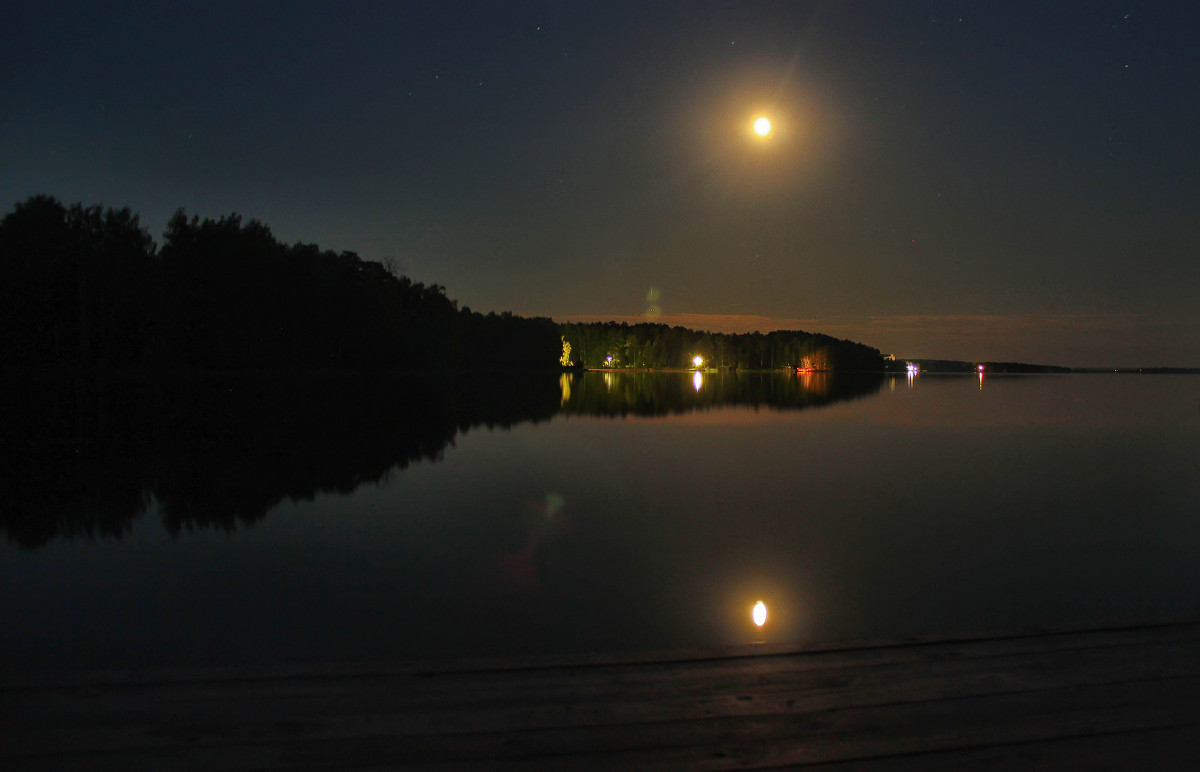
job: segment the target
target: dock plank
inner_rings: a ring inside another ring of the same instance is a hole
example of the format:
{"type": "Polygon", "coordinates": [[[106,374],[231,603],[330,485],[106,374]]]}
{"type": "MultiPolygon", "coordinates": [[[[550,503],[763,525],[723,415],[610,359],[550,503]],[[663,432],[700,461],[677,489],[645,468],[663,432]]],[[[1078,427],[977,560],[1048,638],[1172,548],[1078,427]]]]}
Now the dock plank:
{"type": "Polygon", "coordinates": [[[1200,622],[951,641],[908,641],[811,651],[745,648],[610,659],[297,668],[261,672],[248,669],[26,679],[0,683],[0,762],[5,768],[248,769],[341,768],[518,769],[569,768],[720,769],[847,765],[871,769],[937,768],[928,765],[1052,766],[1069,758],[1186,758],[1200,750],[1200,622]]]}

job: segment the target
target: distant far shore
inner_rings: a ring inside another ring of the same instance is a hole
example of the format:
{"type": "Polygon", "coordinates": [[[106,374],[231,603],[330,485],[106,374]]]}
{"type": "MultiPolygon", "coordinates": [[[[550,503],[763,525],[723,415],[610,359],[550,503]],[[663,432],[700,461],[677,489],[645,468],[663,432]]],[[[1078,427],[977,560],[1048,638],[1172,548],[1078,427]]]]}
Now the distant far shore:
{"type": "Polygon", "coordinates": [[[1200,367],[1149,367],[1143,368],[1121,367],[1071,367],[1011,362],[969,361],[913,358],[905,359],[897,358],[894,369],[904,371],[907,364],[915,364],[920,372],[949,374],[956,373],[977,373],[982,365],[984,374],[1083,374],[1087,373],[1102,374],[1200,374],[1200,367]]]}

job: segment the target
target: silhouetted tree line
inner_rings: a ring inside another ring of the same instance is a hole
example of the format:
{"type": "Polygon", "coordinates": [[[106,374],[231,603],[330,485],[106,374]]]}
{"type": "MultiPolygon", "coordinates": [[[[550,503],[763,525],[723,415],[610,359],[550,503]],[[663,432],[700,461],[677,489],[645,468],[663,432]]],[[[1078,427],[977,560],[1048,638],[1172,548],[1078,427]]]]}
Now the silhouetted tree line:
{"type": "Polygon", "coordinates": [[[0,222],[0,364],[81,367],[182,366],[211,369],[268,368],[375,368],[430,369],[555,367],[562,349],[557,325],[549,319],[476,313],[447,298],[444,287],[413,282],[351,252],[334,252],[309,244],[284,245],[262,223],[233,214],[214,220],[187,216],[181,209],[168,223],[161,250],[131,211],[64,205],[49,196],[36,196],[16,205],[0,222]]]}
{"type": "Polygon", "coordinates": [[[571,345],[571,358],[576,365],[591,368],[608,367],[631,368],[671,368],[690,367],[695,356],[701,356],[706,366],[754,370],[791,369],[881,371],[885,363],[879,350],[856,342],[834,338],[823,334],[800,331],[776,331],[768,333],[727,334],[706,332],[652,323],[608,323],[573,323],[561,325],[562,336],[571,345]]]}
{"type": "Polygon", "coordinates": [[[550,319],[471,311],[445,296],[445,287],[414,282],[352,252],[336,252],[301,242],[290,246],[279,242],[265,224],[233,214],[214,220],[177,212],[167,224],[161,249],[131,210],[63,205],[49,196],[33,196],[0,219],[0,364],[32,367],[101,368],[151,367],[361,369],[553,368],[558,364],[564,340],[570,344],[573,363],[586,367],[685,368],[697,354],[709,365],[745,369],[881,370],[884,364],[877,348],[804,331],[738,334],[711,333],[657,324],[577,323],[557,325],[550,319]]]}

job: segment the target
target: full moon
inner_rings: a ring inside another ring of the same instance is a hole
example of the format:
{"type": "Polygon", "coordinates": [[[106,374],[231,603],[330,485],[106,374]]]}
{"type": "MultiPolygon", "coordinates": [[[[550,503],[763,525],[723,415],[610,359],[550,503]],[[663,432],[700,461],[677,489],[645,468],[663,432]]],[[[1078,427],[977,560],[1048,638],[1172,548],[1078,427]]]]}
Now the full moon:
{"type": "Polygon", "coordinates": [[[771,122],[765,117],[760,117],[755,120],[753,127],[756,133],[761,136],[766,136],[771,130],[771,122]]]}

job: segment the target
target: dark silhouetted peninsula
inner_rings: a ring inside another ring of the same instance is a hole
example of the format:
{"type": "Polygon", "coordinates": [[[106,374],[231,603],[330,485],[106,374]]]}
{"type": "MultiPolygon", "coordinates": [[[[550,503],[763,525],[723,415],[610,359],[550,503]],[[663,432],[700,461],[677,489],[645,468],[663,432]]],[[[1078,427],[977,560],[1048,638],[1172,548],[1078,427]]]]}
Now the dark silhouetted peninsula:
{"type": "Polygon", "coordinates": [[[34,196],[20,203],[0,221],[0,363],[7,367],[73,370],[183,368],[209,371],[385,369],[389,370],[550,369],[561,367],[678,369],[701,361],[705,367],[747,370],[883,370],[883,360],[878,349],[821,334],[797,331],[724,335],[658,324],[574,323],[559,325],[548,318],[474,312],[447,297],[442,285],[424,285],[354,253],[325,250],[311,244],[283,245],[262,222],[232,214],[213,220],[177,212],[168,223],[160,249],[134,212],[78,204],[68,207],[48,196],[34,196]]]}
{"type": "Polygon", "coordinates": [[[446,297],[444,287],[413,282],[351,252],[335,252],[307,244],[284,245],[262,223],[233,214],[214,220],[188,216],[180,209],[167,225],[161,250],[133,212],[75,205],[68,208],[53,198],[37,195],[17,205],[0,223],[0,361],[6,366],[84,370],[108,368],[192,368],[206,370],[287,369],[383,369],[554,368],[562,351],[558,327],[551,319],[475,313],[446,297]]]}

